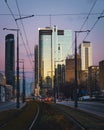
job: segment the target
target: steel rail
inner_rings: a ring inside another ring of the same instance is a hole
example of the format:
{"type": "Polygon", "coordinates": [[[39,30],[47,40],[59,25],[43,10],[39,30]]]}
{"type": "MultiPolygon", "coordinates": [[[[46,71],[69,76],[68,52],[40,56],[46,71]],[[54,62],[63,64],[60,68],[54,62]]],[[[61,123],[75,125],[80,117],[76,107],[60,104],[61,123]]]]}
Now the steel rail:
{"type": "Polygon", "coordinates": [[[38,104],[37,113],[34,118],[34,119],[29,128],[29,130],[31,130],[37,120],[40,110],[39,106],[38,104]]]}
{"type": "Polygon", "coordinates": [[[61,109],[59,110],[63,112],[62,113],[74,123],[76,127],[77,127],[81,130],[87,130],[83,125],[72,116],[67,112],[64,110],[62,109],[64,108],[61,108],[57,106],[55,106],[59,109],[61,109]]]}

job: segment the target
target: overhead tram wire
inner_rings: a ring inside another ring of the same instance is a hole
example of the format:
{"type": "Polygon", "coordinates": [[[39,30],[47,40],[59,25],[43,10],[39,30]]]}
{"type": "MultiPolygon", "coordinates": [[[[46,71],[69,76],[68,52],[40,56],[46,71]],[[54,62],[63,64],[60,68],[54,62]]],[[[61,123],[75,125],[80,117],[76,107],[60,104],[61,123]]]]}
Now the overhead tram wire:
{"type": "MultiPolygon", "coordinates": [[[[98,17],[97,19],[90,29],[90,32],[87,33],[83,40],[84,41],[92,30],[93,30],[96,24],[98,23],[99,19],[98,17]]],[[[101,17],[104,13],[104,8],[102,12],[101,12],[99,17],[101,17]]]]}
{"type": "MultiPolygon", "coordinates": [[[[6,13],[0,13],[0,15],[9,16],[12,14],[6,13]]],[[[22,14],[21,16],[27,17],[25,16],[32,15],[30,14],[26,15],[28,14],[22,14]]],[[[14,16],[19,16],[19,14],[14,14],[14,16]]]]}
{"type": "MultiPolygon", "coordinates": [[[[89,16],[93,14],[94,13],[91,13],[95,6],[97,2],[97,0],[95,0],[88,14],[87,15],[87,16],[80,28],[79,31],[83,31],[82,30],[85,24],[89,18],[89,16]]],[[[72,44],[74,44],[75,40],[74,40],[72,44]]],[[[87,32],[87,36],[88,34],[90,32],[87,32]]],[[[77,37],[78,37],[78,36],[77,35],[77,37]]]]}
{"type": "MultiPolygon", "coordinates": [[[[38,17],[44,16],[42,17],[47,16],[51,16],[49,15],[54,16],[67,16],[65,15],[69,16],[67,15],[73,16],[84,15],[88,15],[88,13],[64,13],[62,14],[35,14],[35,16],[40,16],[38,17]]],[[[93,13],[89,14],[93,16],[94,15],[99,15],[101,13],[93,13]]]]}
{"type": "MultiPolygon", "coordinates": [[[[80,32],[82,30],[85,24],[89,18],[89,17],[91,14],[91,13],[95,6],[98,0],[95,0],[95,1],[92,6],[85,20],[80,28],[80,32]]],[[[88,31],[86,35],[88,35],[89,32],[88,31]]]]}
{"type": "Polygon", "coordinates": [[[82,30],[85,24],[89,18],[89,16],[90,16],[92,11],[96,4],[97,0],[95,0],[95,1],[92,6],[87,16],[80,29],[80,32],[82,30]]]}
{"type": "MultiPolygon", "coordinates": [[[[54,16],[59,16],[70,15],[74,16],[75,15],[88,15],[85,20],[83,24],[80,29],[81,30],[85,24],[89,17],[89,16],[93,15],[97,15],[101,13],[91,13],[91,12],[93,9],[97,1],[98,0],[96,0],[92,6],[89,13],[70,13],[66,14],[68,13],[58,14],[38,14],[34,16],[51,16],[49,15],[54,16]]],[[[87,36],[89,33],[88,31],[87,36]]],[[[72,44],[72,46],[73,46],[73,45],[72,44]]]]}
{"type": "MultiPolygon", "coordinates": [[[[23,28],[23,29],[26,40],[27,46],[28,44],[28,49],[30,54],[31,60],[30,61],[33,69],[32,61],[32,57],[31,53],[32,55],[29,44],[27,37],[27,36],[24,25],[22,19],[21,19],[20,20],[23,28]]],[[[18,1],[16,0],[16,5],[18,10],[19,16],[21,18],[21,14],[20,11],[18,3],[18,1]]]]}
{"type": "MultiPolygon", "coordinates": [[[[67,15],[71,16],[75,16],[82,15],[83,16],[84,15],[88,15],[88,13],[65,13],[61,14],[35,14],[35,16],[40,16],[38,17],[44,16],[42,17],[47,16],[51,16],[49,15],[54,16],[69,16],[67,15]]],[[[94,15],[99,15],[101,13],[97,12],[99,13],[92,13],[89,15],[96,16],[94,15]]],[[[8,16],[12,14],[6,13],[0,13],[0,15],[8,15],[8,16]]],[[[32,14],[21,14],[21,16],[27,16],[32,14]]],[[[14,16],[19,16],[19,14],[14,14],[14,16]]]]}
{"type": "MultiPolygon", "coordinates": [[[[16,19],[11,9],[8,4],[7,0],[5,0],[5,2],[13,18],[16,24],[18,30],[19,28],[20,31],[19,27],[19,26],[16,20],[14,19],[16,19]]],[[[31,65],[31,62],[28,51],[25,44],[21,31],[20,32],[19,30],[21,38],[23,42],[23,44],[25,48],[27,55],[30,63],[31,65]]]]}

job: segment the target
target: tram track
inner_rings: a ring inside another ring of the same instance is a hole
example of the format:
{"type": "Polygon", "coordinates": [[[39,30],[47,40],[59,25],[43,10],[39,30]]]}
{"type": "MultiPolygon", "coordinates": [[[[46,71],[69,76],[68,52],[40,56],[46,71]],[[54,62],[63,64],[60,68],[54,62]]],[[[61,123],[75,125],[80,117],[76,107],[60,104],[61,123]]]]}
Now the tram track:
{"type": "Polygon", "coordinates": [[[60,106],[54,105],[66,116],[69,120],[70,121],[73,123],[74,127],[75,130],[88,130],[84,127],[86,126],[84,126],[77,120],[66,111],[63,107],[58,107],[60,106]]]}
{"type": "Polygon", "coordinates": [[[38,103],[37,105],[37,112],[34,116],[34,118],[28,130],[32,130],[32,129],[36,122],[39,115],[40,110],[39,105],[38,103]]]}
{"type": "MultiPolygon", "coordinates": [[[[44,106],[45,108],[49,107],[49,109],[45,111],[47,111],[48,115],[50,113],[50,115],[49,116],[52,116],[51,114],[53,113],[54,116],[54,113],[57,113],[56,115],[58,115],[58,113],[61,113],[59,114],[59,120],[60,120],[60,117],[65,117],[65,120],[67,120],[68,123],[68,120],[70,125],[73,127],[74,130],[88,130],[79,122],[73,117],[69,113],[65,112],[65,109],[62,108],[63,108],[56,105],[56,104],[47,104],[47,103],[45,103],[43,104],[43,109],[42,109],[42,104],[41,103],[38,104],[38,110],[37,110],[37,114],[35,115],[33,122],[31,124],[29,128],[29,130],[34,130],[35,128],[36,130],[41,130],[43,128],[40,126],[40,124],[43,125],[44,128],[44,125],[45,125],[45,128],[47,128],[46,124],[47,124],[46,121],[48,121],[49,122],[49,118],[47,117],[48,116],[43,114],[43,112],[46,114],[46,112],[44,112],[44,106]],[[42,120],[41,119],[43,119],[43,117],[47,117],[47,118],[44,118],[45,119],[43,122],[41,122],[42,120]],[[53,111],[51,111],[52,113],[50,113],[50,108],[51,108],[51,110],[53,109],[53,111]],[[63,114],[64,116],[62,116],[63,114]],[[41,107],[39,108],[39,107],[41,107]],[[48,118],[48,120],[47,119],[48,118]],[[44,122],[44,124],[43,123],[44,122]],[[49,110],[49,111],[48,111],[49,110]],[[46,120],[46,121],[45,120],[46,120]],[[46,124],[45,123],[46,123],[46,124]]],[[[57,119],[56,120],[58,119],[58,117],[56,116],[55,117],[57,117],[57,119]]],[[[53,118],[53,117],[50,117],[53,118]]],[[[70,126],[69,129],[70,129],[70,126]]],[[[50,127],[51,128],[51,126],[50,127]]],[[[55,121],[56,122],[56,121],[55,121]]],[[[53,123],[54,124],[54,123],[53,123]]],[[[49,125],[49,124],[48,124],[49,125]]],[[[51,124],[50,124],[51,125],[51,124]]],[[[58,124],[57,124],[58,125],[58,124]]],[[[60,125],[60,124],[59,124],[60,125]]],[[[60,127],[60,126],[59,126],[60,127]]],[[[48,127],[49,128],[49,127],[48,127]]]]}
{"type": "Polygon", "coordinates": [[[6,111],[2,111],[4,112],[0,114],[0,116],[2,116],[0,119],[0,130],[9,129],[11,129],[9,128],[17,130],[18,127],[22,129],[27,129],[31,130],[33,124],[35,123],[36,117],[38,117],[39,110],[37,106],[38,105],[33,102],[29,103],[25,103],[27,104],[22,108],[17,110],[17,109],[8,110],[6,111]],[[29,114],[26,115],[27,111],[29,114]],[[33,116],[35,117],[33,121],[33,116]],[[36,110],[37,108],[37,112],[36,110]],[[22,127],[21,125],[22,123],[22,127]],[[32,112],[29,112],[30,111],[32,112]],[[16,125],[13,125],[14,124],[16,125]]]}
{"type": "Polygon", "coordinates": [[[90,114],[82,111],[61,105],[56,104],[52,103],[38,102],[33,101],[28,103],[27,103],[25,107],[22,109],[13,111],[7,115],[4,113],[6,115],[4,119],[4,116],[2,120],[0,120],[0,130],[8,129],[10,128],[14,130],[22,129],[33,130],[41,130],[45,129],[52,130],[57,128],[57,130],[63,129],[72,130],[70,129],[79,130],[86,130],[90,128],[93,130],[99,128],[103,129],[104,127],[102,117],[101,119],[90,114]],[[90,122],[93,120],[93,123],[90,122]],[[14,125],[15,123],[15,127],[14,125]]]}
{"type": "Polygon", "coordinates": [[[76,128],[77,126],[77,130],[86,130],[86,128],[78,121],[67,112],[66,113],[63,109],[62,111],[62,108],[59,108],[68,119],[69,117],[69,121],[70,119],[75,125],[76,128]]]}

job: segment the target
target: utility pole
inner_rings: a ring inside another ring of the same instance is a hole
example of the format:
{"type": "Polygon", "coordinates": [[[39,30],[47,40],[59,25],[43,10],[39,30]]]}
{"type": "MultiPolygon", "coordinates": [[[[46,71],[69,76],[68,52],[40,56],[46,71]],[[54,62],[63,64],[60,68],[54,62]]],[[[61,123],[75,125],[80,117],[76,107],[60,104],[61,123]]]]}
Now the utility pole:
{"type": "Polygon", "coordinates": [[[25,100],[25,80],[24,67],[24,60],[23,63],[23,91],[22,95],[23,93],[22,97],[22,101],[24,104],[25,100]]]}
{"type": "Polygon", "coordinates": [[[74,103],[76,109],[78,106],[78,85],[77,72],[77,33],[89,32],[91,31],[87,30],[85,31],[75,31],[75,94],[74,98],[75,104],[74,103]]]}
{"type": "MultiPolygon", "coordinates": [[[[23,103],[25,100],[25,76],[23,79],[23,103]]],[[[33,17],[35,16],[33,15],[29,15],[31,16],[22,17],[15,19],[15,21],[28,18],[33,17]]],[[[18,92],[17,94],[17,97],[19,96],[18,92]]],[[[18,109],[18,105],[19,105],[17,102],[17,107],[18,109]]],[[[19,63],[19,58],[18,60],[18,65],[19,63]]],[[[18,91],[20,91],[19,89],[18,91]]],[[[18,99],[19,98],[17,98],[17,99],[18,99]]],[[[18,103],[18,100],[17,101],[18,103]]]]}

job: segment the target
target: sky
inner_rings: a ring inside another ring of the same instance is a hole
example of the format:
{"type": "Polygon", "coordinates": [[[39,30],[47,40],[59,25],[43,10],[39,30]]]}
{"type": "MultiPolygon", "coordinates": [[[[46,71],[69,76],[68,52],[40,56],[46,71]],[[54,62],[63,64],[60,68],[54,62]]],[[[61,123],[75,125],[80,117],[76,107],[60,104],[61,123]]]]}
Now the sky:
{"type": "MultiPolygon", "coordinates": [[[[77,47],[84,40],[89,41],[92,43],[93,59],[93,65],[98,65],[100,60],[104,60],[104,17],[103,17],[98,20],[98,18],[104,10],[104,0],[0,0],[0,71],[4,70],[5,64],[5,36],[10,33],[13,33],[15,36],[15,45],[16,43],[16,32],[11,31],[3,30],[3,28],[7,28],[9,29],[13,28],[17,28],[16,23],[10,11],[11,10],[14,15],[15,18],[20,18],[18,11],[18,8],[22,17],[27,16],[34,15],[34,17],[23,19],[22,21],[25,31],[25,35],[23,29],[21,22],[21,20],[17,20],[18,25],[21,33],[22,35],[22,39],[20,35],[19,37],[20,59],[24,59],[25,63],[25,70],[29,71],[31,76],[31,72],[33,72],[34,58],[34,46],[39,43],[38,42],[38,28],[41,28],[46,27],[51,25],[52,26],[56,25],[59,28],[57,29],[61,29],[66,30],[64,29],[72,30],[73,42],[73,51],[74,49],[74,43],[75,35],[74,31],[78,31],[80,30],[82,25],[84,24],[82,30],[89,30],[92,28],[91,32],[88,35],[85,40],[86,33],[82,33],[78,35],[77,40],[77,47]],[[31,64],[29,59],[29,58],[31,58],[31,64]],[[96,25],[93,27],[94,23],[96,25]],[[17,5],[18,3],[18,7],[17,9],[17,5]]],[[[104,13],[101,15],[104,16],[104,13]]]]}

